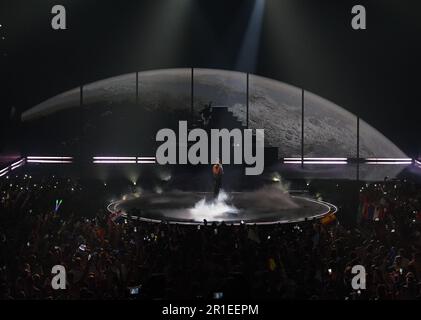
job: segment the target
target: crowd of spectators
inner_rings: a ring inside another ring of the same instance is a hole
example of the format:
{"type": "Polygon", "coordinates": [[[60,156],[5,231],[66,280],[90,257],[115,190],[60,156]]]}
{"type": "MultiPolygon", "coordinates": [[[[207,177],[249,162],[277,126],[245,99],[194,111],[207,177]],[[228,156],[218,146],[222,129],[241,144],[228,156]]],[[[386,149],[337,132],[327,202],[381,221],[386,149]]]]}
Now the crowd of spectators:
{"type": "Polygon", "coordinates": [[[105,186],[102,191],[88,189],[81,183],[72,179],[51,176],[42,178],[22,174],[0,179],[0,299],[211,299],[215,298],[238,299],[329,299],[348,300],[421,299],[421,220],[419,215],[421,187],[409,181],[387,181],[363,185],[357,192],[361,193],[360,208],[370,204],[380,205],[386,210],[381,218],[364,216],[364,209],[354,213],[360,217],[358,224],[345,227],[341,222],[341,212],[333,223],[324,224],[317,220],[307,221],[301,223],[270,225],[234,225],[204,223],[200,226],[147,223],[123,219],[118,224],[109,220],[103,200],[108,196],[105,186]],[[66,272],[66,290],[53,290],[51,284],[53,265],[64,265],[66,272]],[[352,287],[352,268],[360,264],[367,270],[366,289],[357,290],[352,287]]]}

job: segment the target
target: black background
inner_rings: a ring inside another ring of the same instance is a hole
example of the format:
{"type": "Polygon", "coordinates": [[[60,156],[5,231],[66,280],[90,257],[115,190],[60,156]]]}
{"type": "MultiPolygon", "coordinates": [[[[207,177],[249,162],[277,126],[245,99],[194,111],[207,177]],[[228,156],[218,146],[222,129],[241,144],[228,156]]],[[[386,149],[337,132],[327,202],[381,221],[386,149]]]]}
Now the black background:
{"type": "MultiPolygon", "coordinates": [[[[0,0],[0,35],[6,38],[0,41],[1,113],[2,125],[7,127],[11,106],[21,112],[52,96],[85,83],[129,72],[170,67],[204,67],[234,69],[252,6],[253,0],[167,0],[125,1],[64,0],[58,1],[0,0]],[[51,7],[56,4],[65,5],[67,12],[67,30],[56,31],[51,28],[51,7]]],[[[266,6],[256,74],[280,80],[313,92],[357,114],[382,132],[411,157],[421,154],[421,136],[419,96],[420,86],[420,66],[421,12],[416,0],[327,1],[323,0],[266,0],[266,6]],[[367,10],[367,30],[356,31],[351,28],[351,7],[357,4],[363,4],[367,10]]]]}

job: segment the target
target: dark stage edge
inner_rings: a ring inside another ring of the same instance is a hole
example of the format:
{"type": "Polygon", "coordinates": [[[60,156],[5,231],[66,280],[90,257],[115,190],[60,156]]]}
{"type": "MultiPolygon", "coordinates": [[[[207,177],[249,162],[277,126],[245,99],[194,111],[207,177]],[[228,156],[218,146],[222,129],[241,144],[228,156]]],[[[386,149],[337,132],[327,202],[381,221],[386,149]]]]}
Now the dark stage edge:
{"type": "Polygon", "coordinates": [[[160,193],[130,194],[126,195],[120,200],[110,203],[107,208],[110,213],[122,211],[123,217],[141,221],[159,223],[163,222],[175,224],[185,224],[194,225],[203,224],[205,218],[208,223],[219,223],[224,222],[228,224],[278,224],[293,223],[322,218],[326,215],[337,212],[337,207],[330,203],[314,199],[302,193],[296,192],[284,193],[287,200],[272,198],[269,193],[266,198],[265,193],[260,193],[257,198],[253,198],[253,192],[228,192],[229,199],[223,204],[234,206],[239,212],[231,212],[230,208],[222,210],[220,214],[213,214],[214,210],[211,210],[212,215],[206,215],[207,210],[202,210],[201,206],[192,212],[192,210],[198,202],[207,203],[212,206],[211,193],[205,192],[178,192],[160,193]],[[290,200],[294,203],[299,207],[291,207],[290,200]],[[201,213],[205,211],[205,216],[201,213]]]}

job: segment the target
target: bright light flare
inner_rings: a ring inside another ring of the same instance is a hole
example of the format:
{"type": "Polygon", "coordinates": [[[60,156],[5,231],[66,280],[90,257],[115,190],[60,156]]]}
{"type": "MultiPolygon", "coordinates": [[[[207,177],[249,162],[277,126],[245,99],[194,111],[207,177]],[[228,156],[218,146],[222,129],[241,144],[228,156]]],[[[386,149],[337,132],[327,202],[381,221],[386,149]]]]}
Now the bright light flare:
{"type": "MultiPolygon", "coordinates": [[[[349,159],[347,158],[340,158],[334,157],[330,158],[326,157],[306,157],[302,159],[305,161],[342,161],[346,161],[349,159]]],[[[295,157],[291,158],[284,158],[284,161],[301,161],[302,158],[300,157],[295,157]]]]}
{"type": "Polygon", "coordinates": [[[70,164],[74,162],[70,160],[27,160],[27,163],[34,163],[51,164],[70,164]]]}
{"type": "Polygon", "coordinates": [[[195,206],[189,210],[190,215],[194,217],[197,220],[203,220],[205,219],[211,221],[219,220],[223,220],[223,216],[227,214],[235,214],[239,212],[237,208],[228,204],[227,205],[228,196],[222,189],[219,194],[217,199],[213,201],[208,201],[204,198],[195,204],[195,206]]]}
{"type": "Polygon", "coordinates": [[[365,164],[374,165],[408,165],[412,164],[412,161],[391,161],[393,162],[387,161],[377,161],[373,162],[368,162],[365,164]]]}
{"type": "Polygon", "coordinates": [[[30,160],[73,160],[73,157],[69,157],[65,156],[66,157],[60,156],[28,156],[27,159],[30,160]]]}
{"type": "Polygon", "coordinates": [[[410,158],[367,158],[364,160],[369,161],[388,161],[392,162],[397,161],[404,161],[409,162],[407,161],[412,161],[412,159],[410,158]]]}
{"type": "Polygon", "coordinates": [[[312,164],[329,165],[344,165],[349,163],[346,161],[284,161],[285,164],[302,164],[300,163],[308,164],[312,164]]]}
{"type": "Polygon", "coordinates": [[[136,164],[136,161],[134,160],[94,160],[93,163],[96,164],[136,164]]]}

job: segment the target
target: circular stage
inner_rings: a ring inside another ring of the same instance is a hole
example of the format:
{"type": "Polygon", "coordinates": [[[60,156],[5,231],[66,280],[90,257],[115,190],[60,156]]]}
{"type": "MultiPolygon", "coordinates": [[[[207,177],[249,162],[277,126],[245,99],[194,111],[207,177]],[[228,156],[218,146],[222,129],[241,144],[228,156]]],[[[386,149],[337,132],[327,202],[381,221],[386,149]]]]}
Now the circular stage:
{"type": "Polygon", "coordinates": [[[172,191],[159,194],[155,193],[129,194],[124,196],[122,200],[113,202],[107,207],[110,213],[122,211],[124,216],[130,215],[131,218],[151,222],[158,222],[165,221],[170,223],[191,224],[200,224],[205,220],[210,223],[223,221],[230,224],[250,223],[265,224],[299,222],[307,219],[320,218],[327,214],[336,212],[337,208],[332,204],[310,198],[303,193],[282,191],[274,187],[265,187],[256,191],[236,192],[225,193],[223,190],[215,200],[212,193],[198,192],[172,191]]]}

